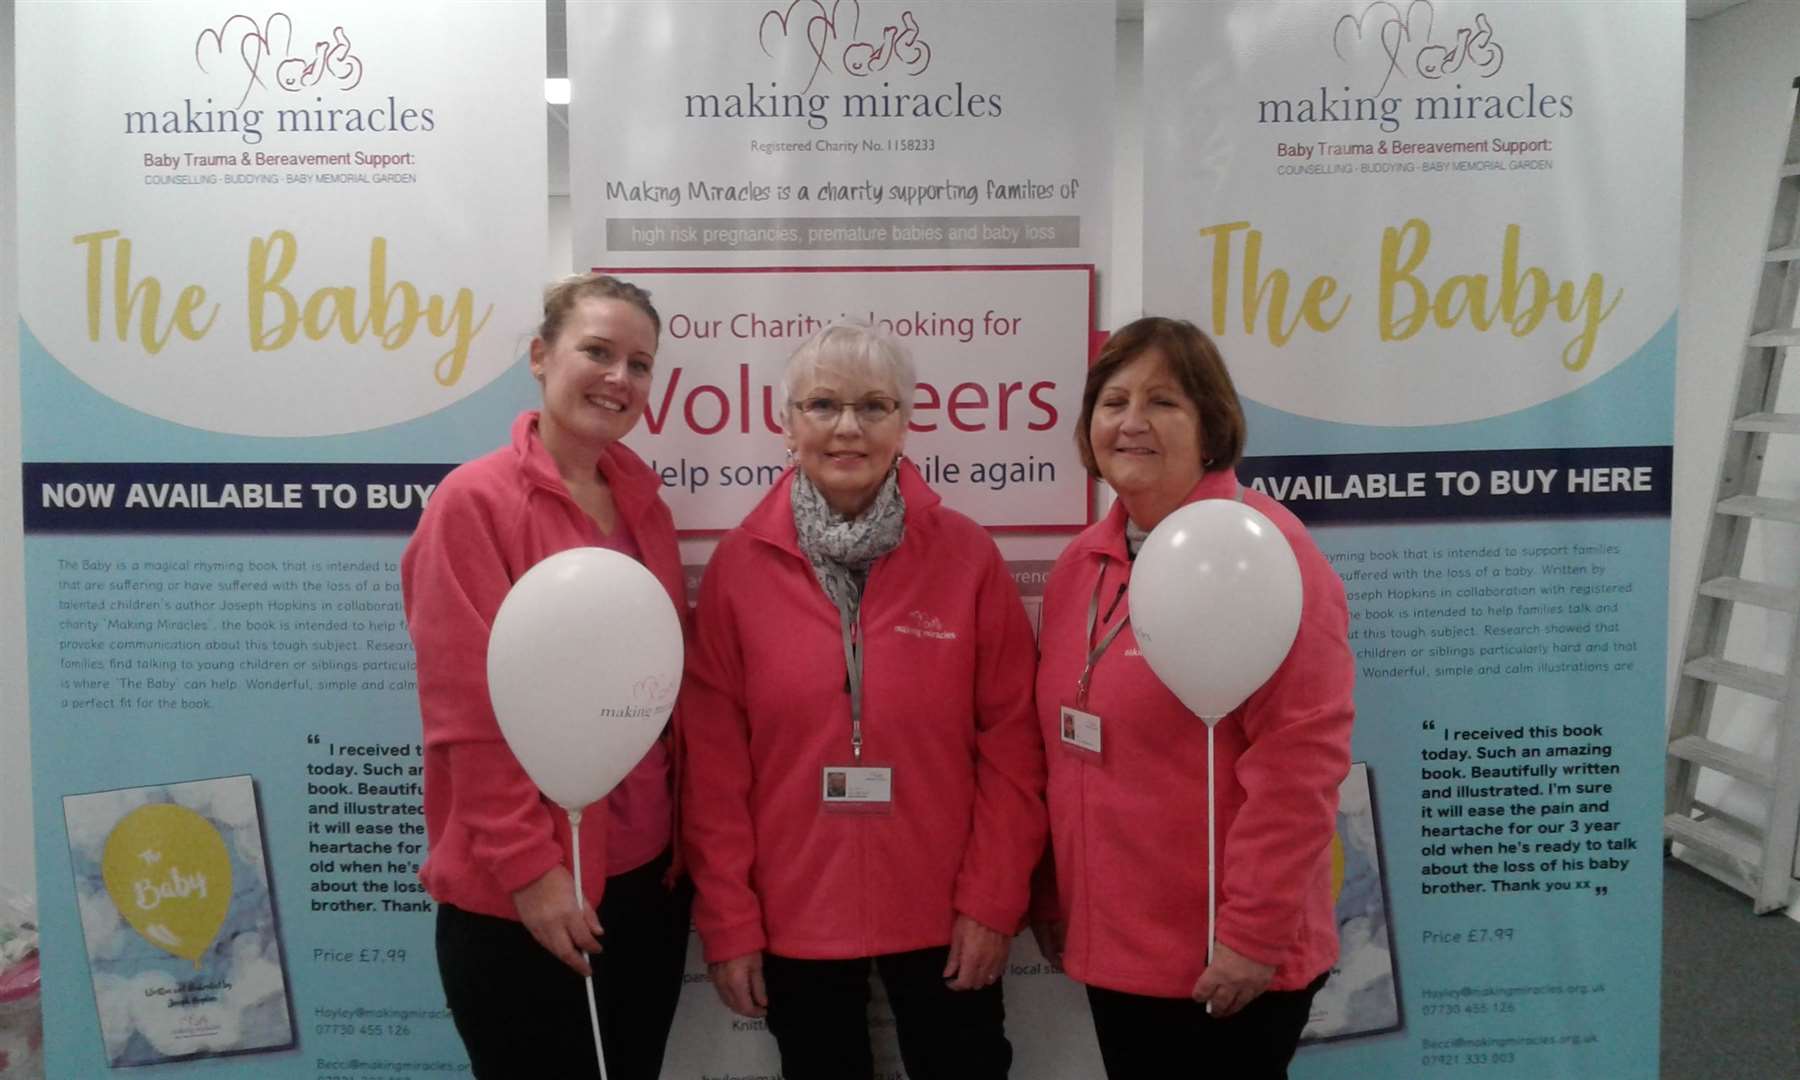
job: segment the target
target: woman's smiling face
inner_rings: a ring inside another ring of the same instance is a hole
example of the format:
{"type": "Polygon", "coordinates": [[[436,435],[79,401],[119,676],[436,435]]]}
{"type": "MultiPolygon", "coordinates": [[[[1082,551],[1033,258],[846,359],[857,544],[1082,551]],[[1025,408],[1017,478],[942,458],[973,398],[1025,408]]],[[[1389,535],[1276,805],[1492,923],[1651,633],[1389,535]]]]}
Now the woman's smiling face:
{"type": "Polygon", "coordinates": [[[788,406],[785,438],[799,468],[837,514],[856,516],[871,503],[902,449],[906,432],[905,412],[900,406],[900,391],[893,379],[864,364],[828,360],[818,365],[793,391],[793,400],[788,406]]]}
{"type": "Polygon", "coordinates": [[[535,339],[531,347],[531,370],[542,386],[544,402],[539,424],[576,443],[601,447],[623,437],[635,426],[647,405],[657,345],[657,330],[647,314],[627,301],[609,298],[590,298],[578,301],[565,318],[554,342],[535,339]]]}
{"type": "Polygon", "coordinates": [[[1152,348],[1120,367],[1103,385],[1095,401],[1088,435],[1096,464],[1104,480],[1119,494],[1159,493],[1169,498],[1183,497],[1197,485],[1202,475],[1202,433],[1199,408],[1182,386],[1159,349],[1152,348]]]}

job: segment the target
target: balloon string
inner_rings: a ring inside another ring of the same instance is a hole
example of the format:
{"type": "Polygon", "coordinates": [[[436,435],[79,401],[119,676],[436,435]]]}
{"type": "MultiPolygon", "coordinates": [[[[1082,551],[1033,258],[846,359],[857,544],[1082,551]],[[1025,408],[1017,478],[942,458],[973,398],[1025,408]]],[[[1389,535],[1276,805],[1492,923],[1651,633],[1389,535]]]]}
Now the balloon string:
{"type": "MultiPolygon", "coordinates": [[[[586,993],[594,1042],[601,1080],[608,1080],[597,1009],[596,995],[590,961],[590,972],[585,979],[586,993]]],[[[574,888],[579,910],[585,912],[586,904],[582,889],[581,860],[581,846],[579,840],[579,831],[581,812],[578,808],[568,811],[572,837],[571,845],[574,852],[574,888]]]]}
{"type": "MultiPolygon", "coordinates": [[[[1208,932],[1206,959],[1208,968],[1213,965],[1216,942],[1216,903],[1217,895],[1216,854],[1215,752],[1214,734],[1218,718],[1205,718],[1207,735],[1207,794],[1208,914],[1207,918],[1208,932]]],[[[1207,1013],[1211,1015],[1212,1007],[1210,1000],[1206,1006],[1207,1013]]]]}

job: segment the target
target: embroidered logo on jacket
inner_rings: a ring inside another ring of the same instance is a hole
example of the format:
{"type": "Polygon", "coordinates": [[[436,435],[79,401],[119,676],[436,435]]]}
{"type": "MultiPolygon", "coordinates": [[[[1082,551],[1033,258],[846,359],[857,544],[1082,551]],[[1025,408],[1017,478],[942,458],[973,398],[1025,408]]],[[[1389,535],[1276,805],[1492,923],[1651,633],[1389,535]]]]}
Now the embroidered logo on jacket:
{"type": "Polygon", "coordinates": [[[896,632],[918,637],[942,640],[954,640],[958,637],[955,631],[945,629],[940,619],[919,610],[914,610],[908,614],[909,623],[896,624],[894,628],[896,632]]]}

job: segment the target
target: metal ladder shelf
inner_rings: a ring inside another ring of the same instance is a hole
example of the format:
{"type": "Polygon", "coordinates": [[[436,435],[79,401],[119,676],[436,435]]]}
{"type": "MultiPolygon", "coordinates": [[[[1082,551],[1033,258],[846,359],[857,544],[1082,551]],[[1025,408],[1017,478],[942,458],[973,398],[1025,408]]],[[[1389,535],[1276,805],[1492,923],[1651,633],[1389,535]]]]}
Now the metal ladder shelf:
{"type": "Polygon", "coordinates": [[[1683,845],[1682,858],[1750,896],[1758,914],[1785,908],[1793,895],[1800,824],[1800,679],[1800,627],[1784,671],[1768,671],[1724,659],[1732,614],[1739,605],[1800,616],[1800,588],[1743,578],[1744,553],[1753,523],[1784,530],[1800,524],[1800,502],[1757,494],[1770,439],[1790,455],[1800,448],[1800,415],[1775,412],[1787,350],[1800,347],[1800,329],[1794,326],[1796,298],[1800,291],[1800,121],[1798,104],[1778,182],[1770,227],[1717,483],[1668,731],[1664,832],[1666,841],[1683,845]],[[1721,686],[1778,702],[1778,731],[1774,756],[1766,759],[1726,745],[1713,737],[1717,691],[1721,686]],[[1703,769],[1726,774],[1768,794],[1767,822],[1760,826],[1699,802],[1695,793],[1703,769]]]}

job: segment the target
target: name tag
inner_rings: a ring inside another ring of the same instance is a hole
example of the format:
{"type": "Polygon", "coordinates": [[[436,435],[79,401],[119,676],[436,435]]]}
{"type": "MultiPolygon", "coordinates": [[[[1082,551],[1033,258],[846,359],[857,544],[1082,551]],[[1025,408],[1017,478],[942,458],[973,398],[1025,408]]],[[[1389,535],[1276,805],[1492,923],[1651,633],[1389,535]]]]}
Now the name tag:
{"type": "Polygon", "coordinates": [[[1102,758],[1102,718],[1097,715],[1066,705],[1060,708],[1061,742],[1066,751],[1089,760],[1098,761],[1102,758]]]}
{"type": "Polygon", "coordinates": [[[822,805],[825,812],[886,814],[892,812],[893,769],[887,766],[839,764],[825,766],[822,771],[822,805]]]}

